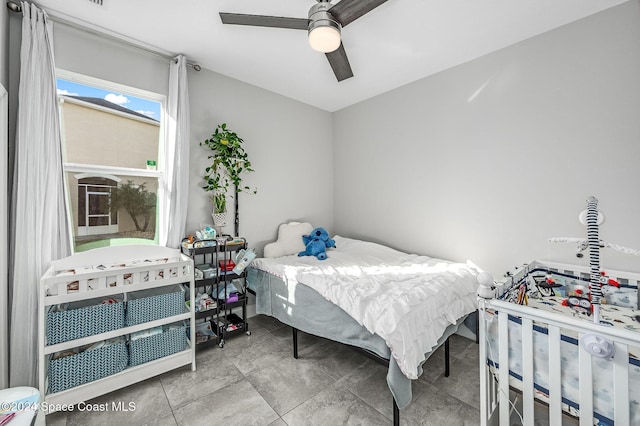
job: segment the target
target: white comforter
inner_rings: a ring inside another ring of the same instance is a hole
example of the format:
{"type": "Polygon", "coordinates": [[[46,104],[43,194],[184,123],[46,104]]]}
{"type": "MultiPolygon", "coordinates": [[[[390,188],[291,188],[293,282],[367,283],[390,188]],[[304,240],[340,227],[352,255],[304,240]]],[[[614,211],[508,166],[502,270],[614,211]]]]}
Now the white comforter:
{"type": "Polygon", "coordinates": [[[410,379],[416,379],[421,372],[420,365],[425,359],[424,354],[432,350],[448,325],[456,323],[460,317],[477,309],[476,295],[477,285],[476,276],[479,271],[472,263],[463,264],[422,256],[407,254],[378,244],[335,236],[337,248],[328,250],[328,259],[322,261],[310,256],[299,257],[295,255],[276,258],[261,258],[254,261],[251,266],[281,277],[292,289],[298,282],[307,285],[344,310],[359,323],[385,340],[403,373],[410,379]]]}

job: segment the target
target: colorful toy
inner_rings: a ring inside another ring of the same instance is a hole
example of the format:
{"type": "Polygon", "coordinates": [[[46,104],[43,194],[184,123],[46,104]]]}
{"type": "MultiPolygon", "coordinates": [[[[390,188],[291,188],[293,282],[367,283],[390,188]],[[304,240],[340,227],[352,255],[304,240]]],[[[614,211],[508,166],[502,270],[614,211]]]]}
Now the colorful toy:
{"type": "Polygon", "coordinates": [[[613,279],[609,278],[609,276],[607,276],[605,271],[601,271],[600,276],[601,274],[600,281],[601,285],[606,285],[615,287],[619,288],[620,286],[619,282],[613,279]]]}
{"type": "MultiPolygon", "coordinates": [[[[567,293],[568,297],[562,300],[562,305],[570,307],[582,314],[591,315],[594,309],[592,301],[592,283],[587,286],[583,285],[574,285],[571,290],[567,293]]],[[[599,280],[601,288],[601,294],[606,295],[608,291],[606,290],[612,287],[619,287],[619,282],[609,278],[604,271],[601,271],[599,280]]]]}
{"type": "Polygon", "coordinates": [[[548,274],[543,277],[538,277],[536,276],[532,277],[535,286],[538,290],[541,296],[546,297],[550,297],[557,296],[556,291],[555,293],[554,288],[560,288],[565,287],[562,285],[555,282],[552,275],[548,274]]]}
{"type": "Polygon", "coordinates": [[[303,235],[302,238],[306,247],[304,251],[299,252],[297,256],[314,256],[321,260],[327,259],[326,248],[336,247],[335,241],[329,237],[328,232],[322,227],[313,229],[309,235],[303,235]]]}
{"type": "Polygon", "coordinates": [[[572,296],[562,300],[562,306],[568,306],[570,307],[579,313],[590,316],[592,312],[593,306],[589,298],[583,297],[578,297],[572,296]]]}

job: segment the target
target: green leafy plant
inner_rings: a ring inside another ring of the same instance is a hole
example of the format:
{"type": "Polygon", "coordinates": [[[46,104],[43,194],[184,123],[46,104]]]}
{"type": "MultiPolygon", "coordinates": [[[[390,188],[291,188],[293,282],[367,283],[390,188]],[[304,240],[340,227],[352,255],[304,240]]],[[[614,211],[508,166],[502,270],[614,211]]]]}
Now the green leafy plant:
{"type": "Polygon", "coordinates": [[[242,174],[253,171],[247,154],[242,145],[244,141],[234,132],[227,128],[226,123],[219,124],[210,138],[200,143],[201,146],[206,146],[214,152],[207,157],[213,160],[211,165],[205,168],[204,183],[203,190],[210,192],[214,207],[214,212],[219,213],[226,212],[226,198],[232,184],[234,193],[246,192],[255,194],[257,191],[246,186],[242,186],[242,174]]]}
{"type": "Polygon", "coordinates": [[[221,213],[226,212],[226,192],[215,192],[212,196],[212,200],[214,208],[214,212],[217,213],[221,213]]]}
{"type": "Polygon", "coordinates": [[[136,231],[146,231],[149,225],[151,217],[155,216],[156,202],[157,201],[156,194],[145,189],[145,183],[139,184],[135,184],[129,179],[126,184],[122,184],[111,191],[110,204],[111,208],[116,210],[123,209],[130,215],[136,227],[136,231]],[[140,217],[144,220],[141,225],[138,219],[140,217]]]}

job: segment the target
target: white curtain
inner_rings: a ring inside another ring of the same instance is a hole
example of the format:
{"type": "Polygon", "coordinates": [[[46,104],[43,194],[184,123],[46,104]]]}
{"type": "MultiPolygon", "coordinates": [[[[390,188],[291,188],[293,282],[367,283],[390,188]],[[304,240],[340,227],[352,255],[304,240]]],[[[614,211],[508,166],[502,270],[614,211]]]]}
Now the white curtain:
{"type": "Polygon", "coordinates": [[[160,217],[159,232],[159,239],[160,245],[177,248],[185,234],[188,197],[190,125],[190,115],[187,76],[187,61],[183,55],[179,55],[170,62],[169,90],[167,100],[165,127],[165,148],[163,157],[164,169],[163,179],[160,183],[160,194],[163,213],[160,217]]]}
{"type": "MultiPolygon", "coordinates": [[[[0,151],[0,244],[8,254],[9,250],[8,228],[7,226],[9,217],[8,206],[8,157],[8,94],[3,85],[0,83],[0,147],[2,147],[2,151],[0,151]]],[[[9,303],[8,296],[9,292],[8,283],[8,256],[4,255],[0,255],[0,389],[8,388],[9,384],[8,370],[9,366],[8,362],[9,356],[8,348],[9,338],[9,303]]]]}
{"type": "Polygon", "coordinates": [[[12,214],[12,303],[10,333],[10,386],[27,385],[37,387],[37,350],[39,278],[53,261],[71,254],[69,227],[66,213],[59,122],[58,114],[51,24],[46,13],[28,2],[22,1],[23,12],[20,79],[18,97],[18,111],[15,154],[12,214]]]}

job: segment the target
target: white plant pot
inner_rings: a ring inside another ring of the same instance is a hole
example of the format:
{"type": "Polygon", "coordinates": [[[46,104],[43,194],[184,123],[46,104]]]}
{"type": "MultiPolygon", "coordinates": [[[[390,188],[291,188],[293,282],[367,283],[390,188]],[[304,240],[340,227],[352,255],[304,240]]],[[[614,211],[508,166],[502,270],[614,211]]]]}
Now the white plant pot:
{"type": "Polygon", "coordinates": [[[227,212],[223,212],[221,213],[212,213],[212,217],[213,219],[214,225],[219,226],[225,226],[227,223],[227,212]]]}

